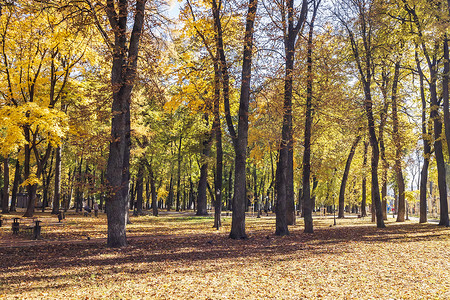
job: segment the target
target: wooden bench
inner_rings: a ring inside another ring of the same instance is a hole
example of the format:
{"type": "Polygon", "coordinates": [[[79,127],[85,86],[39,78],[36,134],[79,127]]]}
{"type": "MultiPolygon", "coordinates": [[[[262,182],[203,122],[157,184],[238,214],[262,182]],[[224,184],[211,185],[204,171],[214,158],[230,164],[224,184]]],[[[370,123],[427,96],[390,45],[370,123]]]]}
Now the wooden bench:
{"type": "Polygon", "coordinates": [[[35,218],[32,219],[32,223],[20,223],[21,218],[14,218],[11,226],[12,230],[12,233],[18,235],[21,229],[24,231],[29,232],[32,238],[35,239],[40,239],[41,237],[41,226],[40,223],[43,222],[35,218]]]}

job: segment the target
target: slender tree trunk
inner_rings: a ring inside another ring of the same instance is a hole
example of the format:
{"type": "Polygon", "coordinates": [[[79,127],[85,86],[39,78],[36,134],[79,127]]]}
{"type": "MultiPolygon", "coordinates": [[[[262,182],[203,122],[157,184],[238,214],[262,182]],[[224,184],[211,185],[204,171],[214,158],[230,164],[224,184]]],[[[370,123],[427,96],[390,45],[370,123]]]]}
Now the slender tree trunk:
{"type": "Polygon", "coordinates": [[[420,81],[420,90],[422,106],[422,132],[423,152],[424,162],[422,166],[420,178],[420,214],[419,223],[427,223],[427,193],[428,171],[429,163],[431,152],[431,148],[430,143],[428,137],[428,131],[427,126],[429,122],[426,116],[427,106],[425,94],[424,81],[424,75],[420,65],[420,61],[416,50],[415,55],[416,63],[420,81]]]}
{"type": "Polygon", "coordinates": [[[169,184],[169,192],[168,197],[166,202],[167,210],[168,211],[170,211],[172,207],[173,203],[174,196],[173,185],[173,176],[171,173],[171,176],[169,184]]]}
{"type": "Polygon", "coordinates": [[[144,162],[144,158],[141,158],[139,162],[138,171],[136,182],[136,196],[137,200],[136,205],[136,214],[139,216],[143,215],[143,205],[144,201],[143,200],[144,180],[144,170],[145,166],[144,162]]]}
{"type": "Polygon", "coordinates": [[[379,129],[379,136],[380,158],[382,163],[381,186],[381,198],[383,218],[385,220],[387,220],[387,203],[386,199],[387,193],[387,175],[389,167],[385,152],[384,134],[384,130],[386,123],[388,114],[389,104],[388,95],[389,77],[386,65],[383,61],[382,66],[382,79],[381,90],[383,97],[384,105],[381,111],[379,129]]]}
{"type": "Polygon", "coordinates": [[[372,201],[375,205],[376,219],[378,228],[385,228],[384,221],[382,211],[378,178],[379,149],[374,126],[375,126],[374,121],[372,109],[372,101],[370,93],[370,82],[365,82],[365,92],[366,96],[365,105],[368,122],[370,141],[371,146],[372,150],[371,167],[372,201]]]}
{"type": "MultiPolygon", "coordinates": [[[[364,142],[364,147],[363,166],[363,173],[364,171],[362,182],[362,194],[361,211],[362,209],[361,217],[365,217],[366,215],[366,189],[366,175],[367,161],[368,147],[369,143],[368,142],[364,142]]],[[[375,221],[373,212],[372,215],[372,220],[375,221]]],[[[372,207],[374,207],[373,203],[372,202],[372,207]]]]}
{"type": "Polygon", "coordinates": [[[446,178],[445,162],[443,152],[442,141],[441,137],[442,131],[442,123],[439,117],[438,108],[439,107],[436,84],[437,75],[435,69],[430,69],[430,74],[432,79],[430,82],[431,109],[431,118],[433,119],[434,127],[434,145],[436,161],[438,173],[438,183],[440,206],[440,220],[439,225],[448,227],[449,223],[446,178]]]}
{"type": "Polygon", "coordinates": [[[339,197],[339,207],[338,218],[344,218],[345,198],[345,193],[346,185],[349,173],[352,160],[357,146],[362,136],[358,135],[352,145],[350,151],[349,155],[347,159],[340,188],[339,197]]]}
{"type": "Polygon", "coordinates": [[[15,213],[16,209],[17,196],[18,188],[21,180],[21,176],[20,168],[21,170],[20,164],[18,159],[16,160],[15,169],[15,173],[14,178],[12,191],[11,202],[10,211],[15,213]]]}
{"type": "Polygon", "coordinates": [[[196,216],[204,216],[208,215],[207,208],[207,192],[206,194],[207,188],[208,164],[206,159],[210,154],[210,143],[211,137],[208,132],[208,138],[203,144],[203,156],[204,158],[201,166],[200,173],[200,177],[198,185],[197,205],[197,209],[196,216]]]}
{"type": "Polygon", "coordinates": [[[231,229],[229,237],[233,239],[243,239],[247,238],[245,231],[245,214],[247,198],[246,193],[246,164],[248,137],[248,119],[250,94],[251,67],[253,47],[253,36],[258,0],[249,0],[244,39],[244,44],[241,86],[239,113],[238,130],[237,137],[235,141],[235,172],[233,206],[232,220],[231,229]]]}
{"type": "Polygon", "coordinates": [[[296,225],[295,204],[294,179],[294,172],[293,145],[292,131],[291,136],[289,140],[288,147],[288,170],[287,174],[286,193],[287,200],[286,207],[286,221],[287,225],[296,225]]]}
{"type": "Polygon", "coordinates": [[[42,212],[44,212],[46,207],[48,206],[49,190],[51,181],[52,171],[53,165],[54,151],[52,151],[51,161],[50,162],[49,167],[50,165],[48,172],[46,171],[47,167],[47,163],[45,163],[42,176],[43,184],[43,195],[42,208],[42,212]]]}
{"type": "Polygon", "coordinates": [[[311,164],[310,160],[311,152],[311,141],[313,114],[313,104],[312,106],[313,90],[312,65],[312,49],[313,27],[313,22],[311,23],[308,38],[307,71],[308,76],[307,79],[307,95],[306,102],[304,147],[303,166],[303,211],[305,228],[304,233],[313,233],[313,226],[312,211],[314,207],[311,197],[310,180],[311,164]]]}
{"type": "Polygon", "coordinates": [[[393,133],[395,148],[395,167],[396,179],[398,188],[399,196],[399,205],[398,209],[397,222],[404,222],[405,218],[405,185],[403,176],[402,171],[401,159],[402,153],[402,148],[399,131],[398,116],[397,109],[398,107],[397,102],[397,89],[399,77],[400,66],[400,62],[396,62],[394,75],[392,87],[392,109],[393,129],[393,133]]]}
{"type": "Polygon", "coordinates": [[[151,199],[152,199],[151,203],[153,216],[158,216],[158,207],[156,190],[155,183],[154,175],[153,170],[151,164],[149,167],[150,189],[151,189],[151,199]]]}
{"type": "Polygon", "coordinates": [[[9,175],[9,157],[5,157],[3,160],[3,180],[2,201],[2,213],[8,213],[9,211],[9,186],[10,182],[9,175]]]}
{"type": "Polygon", "coordinates": [[[215,84],[214,107],[214,115],[213,130],[216,142],[216,160],[215,181],[214,185],[215,189],[215,199],[214,228],[219,230],[221,226],[221,220],[222,198],[222,184],[223,162],[222,136],[220,120],[220,73],[219,66],[216,61],[214,65],[215,77],[215,84]]]}
{"type": "Polygon", "coordinates": [[[181,166],[182,158],[181,154],[182,140],[182,135],[180,135],[179,142],[178,153],[177,166],[178,164],[177,177],[177,186],[176,205],[176,211],[179,211],[180,209],[180,205],[181,183],[181,166]]]}
{"type": "Polygon", "coordinates": [[[60,205],[61,189],[61,146],[58,146],[56,149],[55,171],[55,177],[54,194],[53,203],[52,214],[58,214],[59,212],[60,205]]]}

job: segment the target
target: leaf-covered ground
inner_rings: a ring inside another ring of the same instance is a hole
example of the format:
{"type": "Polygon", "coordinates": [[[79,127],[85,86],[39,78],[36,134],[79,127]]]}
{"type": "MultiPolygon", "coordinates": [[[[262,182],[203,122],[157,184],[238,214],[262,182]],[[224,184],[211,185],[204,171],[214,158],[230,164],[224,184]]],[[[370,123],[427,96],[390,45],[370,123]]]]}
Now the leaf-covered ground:
{"type": "Polygon", "coordinates": [[[367,219],[352,219],[338,220],[338,226],[330,227],[333,219],[324,217],[315,219],[315,234],[304,234],[302,224],[290,227],[291,235],[284,237],[273,236],[275,219],[271,216],[258,219],[249,215],[247,219],[249,239],[236,241],[227,238],[231,220],[224,216],[224,226],[219,232],[212,228],[213,219],[209,217],[195,217],[188,215],[167,214],[159,217],[145,216],[131,219],[133,224],[128,226],[129,246],[121,249],[105,248],[106,221],[103,215],[98,218],[69,215],[60,226],[48,215],[38,216],[47,222],[40,241],[31,241],[27,235],[12,236],[10,223],[0,229],[0,298],[15,299],[318,299],[450,299],[450,229],[430,224],[421,225],[410,222],[396,224],[390,218],[387,229],[378,229],[367,219]]]}

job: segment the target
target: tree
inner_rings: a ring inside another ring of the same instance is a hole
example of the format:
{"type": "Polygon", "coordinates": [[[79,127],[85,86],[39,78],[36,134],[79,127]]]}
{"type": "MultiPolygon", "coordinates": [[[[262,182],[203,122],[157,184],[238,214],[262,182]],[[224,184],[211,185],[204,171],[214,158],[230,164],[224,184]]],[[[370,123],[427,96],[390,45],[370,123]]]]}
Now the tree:
{"type": "MultiPolygon", "coordinates": [[[[293,75],[295,52],[295,47],[298,35],[306,19],[308,7],[308,3],[306,0],[302,1],[301,11],[297,20],[295,22],[294,0],[289,0],[280,8],[284,41],[285,59],[284,97],[283,118],[281,140],[279,159],[277,167],[276,188],[277,192],[276,213],[276,235],[285,235],[289,234],[287,223],[287,208],[289,202],[292,206],[294,202],[293,169],[293,152],[292,129],[292,93],[293,75]]],[[[294,211],[291,207],[290,214],[290,220],[293,225],[294,211]]],[[[318,4],[314,3],[314,11],[317,11],[318,4]]],[[[314,16],[311,23],[314,24],[314,16]]]]}
{"type": "Polygon", "coordinates": [[[379,228],[385,227],[383,218],[378,178],[379,150],[378,140],[375,128],[375,121],[373,111],[372,88],[373,72],[375,55],[374,51],[376,46],[375,36],[374,36],[376,28],[375,24],[376,4],[374,1],[356,0],[348,4],[350,8],[356,11],[356,16],[355,26],[358,35],[357,38],[354,31],[347,22],[347,21],[340,17],[341,24],[345,27],[349,38],[353,55],[359,75],[359,79],[362,85],[365,99],[364,104],[368,125],[369,139],[372,150],[371,166],[372,202],[375,206],[377,226],[379,228]]]}
{"type": "Polygon", "coordinates": [[[246,191],[246,164],[248,133],[248,111],[250,96],[251,64],[252,60],[253,38],[254,25],[256,16],[257,6],[258,0],[249,0],[244,37],[244,44],[242,68],[239,112],[238,131],[236,136],[231,136],[234,140],[235,150],[235,169],[234,192],[232,219],[231,229],[229,237],[233,239],[243,239],[247,238],[245,231],[245,213],[247,200],[246,191]]]}
{"type": "MultiPolygon", "coordinates": [[[[361,138],[361,135],[358,135],[354,141],[351,147],[350,152],[347,159],[340,188],[339,197],[339,205],[338,218],[344,218],[345,196],[345,190],[349,172],[350,170],[351,163],[357,146],[361,138]]],[[[364,215],[365,211],[363,211],[364,215]]]]}
{"type": "Polygon", "coordinates": [[[109,191],[106,197],[107,204],[106,208],[108,223],[108,231],[107,246],[112,247],[121,247],[127,245],[125,228],[126,222],[127,196],[129,191],[130,169],[130,110],[131,94],[136,74],[140,38],[142,31],[144,20],[146,0],[136,0],[134,15],[131,20],[133,27],[129,37],[127,37],[128,13],[131,3],[124,0],[114,1],[107,1],[106,10],[107,16],[114,35],[114,43],[111,42],[113,54],[113,60],[111,72],[111,84],[113,97],[110,147],[106,175],[109,191]]]}

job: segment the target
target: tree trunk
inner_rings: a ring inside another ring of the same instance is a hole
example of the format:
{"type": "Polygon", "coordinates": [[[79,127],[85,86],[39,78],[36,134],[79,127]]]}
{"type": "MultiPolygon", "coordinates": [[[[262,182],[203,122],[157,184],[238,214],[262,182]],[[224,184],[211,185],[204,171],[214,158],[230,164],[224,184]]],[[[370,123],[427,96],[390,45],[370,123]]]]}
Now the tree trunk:
{"type": "Polygon", "coordinates": [[[149,169],[150,186],[151,192],[151,199],[152,199],[151,203],[153,216],[158,216],[158,209],[157,196],[156,192],[155,181],[152,167],[150,164],[149,169]]]}
{"type": "Polygon", "coordinates": [[[2,200],[2,214],[3,212],[5,214],[9,212],[8,205],[9,207],[9,157],[5,157],[3,160],[3,181],[2,200]]]}
{"type": "Polygon", "coordinates": [[[369,134],[370,138],[370,142],[372,150],[371,167],[372,201],[375,205],[376,219],[378,228],[385,228],[384,221],[382,211],[381,203],[379,186],[378,181],[378,174],[379,152],[379,148],[374,126],[375,126],[374,121],[372,109],[372,99],[370,93],[370,82],[365,82],[365,90],[366,98],[365,103],[366,113],[368,120],[369,134]]]}
{"type": "Polygon", "coordinates": [[[338,218],[344,218],[345,198],[345,193],[346,185],[349,173],[352,160],[357,146],[362,136],[358,135],[352,145],[350,151],[349,155],[347,159],[340,188],[339,197],[339,205],[338,218]]]}
{"type": "Polygon", "coordinates": [[[229,237],[233,239],[243,239],[247,238],[245,231],[245,214],[247,198],[246,193],[246,164],[248,137],[248,120],[250,93],[251,67],[253,47],[253,36],[258,0],[249,0],[247,16],[246,17],[246,25],[244,37],[244,46],[241,85],[238,128],[237,138],[235,140],[235,172],[233,206],[231,230],[229,237]]]}
{"type": "Polygon", "coordinates": [[[216,61],[214,65],[215,76],[214,80],[215,80],[214,108],[214,115],[213,130],[216,142],[216,160],[215,181],[214,185],[215,189],[215,201],[214,206],[215,210],[214,215],[214,228],[219,230],[221,226],[221,220],[222,198],[222,184],[223,162],[222,136],[220,120],[220,73],[219,66],[216,61]]]}
{"type": "Polygon", "coordinates": [[[434,145],[436,161],[438,173],[438,183],[440,206],[440,220],[439,225],[448,227],[449,223],[446,178],[445,162],[443,152],[442,141],[441,137],[442,131],[442,125],[441,121],[439,117],[438,108],[439,107],[436,84],[437,75],[435,69],[430,69],[430,73],[432,80],[430,81],[431,111],[431,118],[434,124],[434,145]]]}
{"type": "Polygon", "coordinates": [[[135,210],[136,210],[136,214],[139,216],[143,215],[143,202],[144,178],[144,169],[145,167],[144,162],[144,158],[141,158],[139,162],[138,171],[136,182],[136,196],[137,200],[135,210]]]}
{"type": "Polygon", "coordinates": [[[397,222],[404,222],[405,218],[405,187],[404,178],[403,178],[401,161],[402,157],[402,148],[399,131],[398,125],[397,100],[397,89],[399,77],[400,67],[400,62],[396,62],[394,75],[392,87],[392,108],[393,130],[393,137],[396,150],[395,151],[395,167],[396,179],[398,188],[399,196],[399,205],[398,209],[397,222]]]}
{"type": "MultiPolygon", "coordinates": [[[[281,236],[289,234],[287,218],[287,208],[291,205],[290,213],[293,213],[293,183],[289,182],[289,178],[293,180],[293,163],[290,163],[289,151],[293,152],[292,129],[292,104],[293,82],[293,74],[295,54],[295,45],[298,34],[306,18],[307,4],[306,0],[302,1],[302,8],[298,23],[294,25],[294,0],[286,1],[286,7],[282,7],[282,15],[287,11],[288,16],[283,15],[283,17],[288,23],[284,33],[285,61],[284,94],[283,117],[280,148],[279,153],[279,160],[277,165],[276,190],[277,197],[276,208],[276,230],[275,234],[281,236]]],[[[310,75],[312,71],[312,45],[312,34],[314,17],[310,27],[310,35],[308,41],[308,74],[310,75]]],[[[307,79],[312,81],[312,76],[307,79]]],[[[291,219],[293,224],[292,214],[291,219]]]]}
{"type": "Polygon", "coordinates": [[[3,161],[3,180],[2,201],[2,213],[8,213],[9,211],[9,186],[10,182],[9,175],[9,157],[5,157],[3,161]]]}
{"type": "Polygon", "coordinates": [[[15,173],[14,178],[12,191],[11,202],[10,210],[11,212],[15,212],[16,210],[17,194],[19,186],[21,179],[21,174],[20,169],[21,169],[19,161],[19,159],[16,160],[15,169],[15,173]]]}
{"type": "Polygon", "coordinates": [[[386,124],[388,113],[389,103],[388,99],[389,73],[386,69],[386,65],[383,61],[382,68],[382,79],[381,90],[383,97],[384,104],[381,112],[379,130],[379,139],[380,153],[380,157],[382,164],[381,196],[383,219],[387,221],[387,203],[386,199],[387,193],[387,175],[389,167],[385,152],[384,133],[384,129],[386,124]]]}
{"type": "Polygon", "coordinates": [[[293,149],[293,145],[292,132],[291,134],[290,141],[288,145],[288,170],[287,174],[286,195],[287,199],[286,208],[286,219],[287,225],[296,225],[295,205],[295,201],[294,180],[294,168],[293,149]]]}
{"type": "Polygon", "coordinates": [[[422,132],[423,152],[424,162],[421,170],[420,181],[420,214],[419,223],[427,223],[427,193],[428,171],[429,163],[431,152],[431,148],[430,143],[428,137],[428,131],[427,126],[429,122],[426,117],[427,105],[425,93],[424,82],[424,76],[423,72],[421,68],[420,62],[417,51],[415,51],[415,58],[420,81],[420,90],[422,106],[422,132]]]}
{"type": "Polygon", "coordinates": [[[127,26],[131,25],[128,19],[128,1],[112,1],[107,1],[106,11],[110,25],[114,33],[113,54],[113,59],[111,73],[111,82],[113,94],[111,132],[111,138],[106,175],[109,190],[106,196],[106,208],[108,229],[107,246],[112,247],[121,247],[127,245],[126,236],[126,224],[127,196],[129,192],[130,166],[130,110],[131,94],[135,78],[138,55],[139,43],[143,25],[146,0],[136,0],[132,32],[127,46],[127,26]]]}
{"type": "Polygon", "coordinates": [[[54,151],[52,151],[52,155],[51,160],[49,165],[50,165],[48,172],[47,171],[47,163],[45,163],[42,174],[42,178],[43,184],[42,183],[43,193],[42,208],[42,212],[44,212],[46,207],[48,206],[49,191],[51,180],[53,164],[54,151]]]}
{"type": "Polygon", "coordinates": [[[311,164],[310,160],[311,152],[311,136],[313,116],[313,106],[312,102],[313,94],[312,62],[312,45],[313,31],[314,19],[313,17],[310,27],[308,38],[307,63],[307,93],[306,102],[305,125],[303,168],[303,211],[305,228],[304,233],[313,233],[313,226],[312,211],[314,207],[311,197],[310,180],[311,164]]]}
{"type": "MultiPolygon", "coordinates": [[[[207,192],[206,194],[207,186],[207,180],[208,164],[206,159],[205,159],[201,166],[200,172],[200,176],[198,185],[197,204],[197,209],[196,216],[204,216],[208,215],[207,208],[207,192]]],[[[203,144],[203,157],[206,158],[208,157],[210,153],[209,145],[209,141],[205,141],[203,144]]],[[[207,139],[210,140],[210,138],[207,139]]]]}
{"type": "MultiPolygon", "coordinates": [[[[369,143],[368,142],[364,142],[364,147],[363,166],[363,173],[364,171],[362,182],[362,194],[361,211],[362,209],[361,217],[365,217],[366,215],[366,175],[367,161],[368,147],[369,143]]],[[[372,207],[374,207],[373,204],[372,202],[372,207]]],[[[372,215],[374,216],[373,212],[372,215]]]]}
{"type": "Polygon", "coordinates": [[[54,194],[53,203],[52,214],[58,214],[59,212],[60,205],[61,189],[61,146],[58,146],[56,149],[55,171],[55,177],[54,194]]]}
{"type": "MultiPolygon", "coordinates": [[[[166,206],[167,211],[170,211],[173,204],[174,195],[173,186],[173,177],[171,173],[171,176],[169,184],[169,192],[168,197],[166,203],[167,208],[166,206]]],[[[205,197],[206,199],[206,194],[205,197]]]]}
{"type": "Polygon", "coordinates": [[[180,209],[180,205],[181,183],[181,166],[182,158],[181,154],[182,140],[182,135],[180,135],[179,141],[178,154],[177,163],[178,167],[177,174],[177,186],[176,205],[176,211],[179,211],[180,209]]]}

